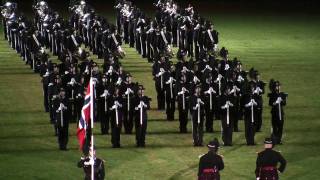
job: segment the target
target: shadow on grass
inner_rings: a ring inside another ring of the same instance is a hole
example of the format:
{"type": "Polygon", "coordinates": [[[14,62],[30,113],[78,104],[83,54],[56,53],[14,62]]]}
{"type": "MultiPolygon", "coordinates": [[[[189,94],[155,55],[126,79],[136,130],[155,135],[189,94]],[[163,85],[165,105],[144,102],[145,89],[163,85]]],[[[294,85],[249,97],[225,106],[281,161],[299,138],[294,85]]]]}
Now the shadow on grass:
{"type": "Polygon", "coordinates": [[[181,176],[189,171],[195,171],[194,168],[195,170],[198,166],[198,164],[194,164],[192,165],[187,168],[181,170],[177,172],[168,179],[170,180],[174,180],[180,178],[181,178],[183,177],[181,176]]]}

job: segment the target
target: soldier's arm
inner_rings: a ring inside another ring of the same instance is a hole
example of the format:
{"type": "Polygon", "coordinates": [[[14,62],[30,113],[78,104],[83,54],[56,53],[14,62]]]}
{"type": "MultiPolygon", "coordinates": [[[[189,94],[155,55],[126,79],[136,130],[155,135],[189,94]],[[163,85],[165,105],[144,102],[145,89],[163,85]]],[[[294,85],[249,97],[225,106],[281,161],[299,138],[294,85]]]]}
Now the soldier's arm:
{"type": "Polygon", "coordinates": [[[260,176],[260,172],[261,162],[260,155],[258,155],[256,162],[256,167],[255,171],[256,177],[259,177],[260,176]]]}
{"type": "Polygon", "coordinates": [[[99,177],[102,179],[106,178],[105,177],[105,172],[104,163],[102,159],[100,164],[99,171],[99,177]]]}
{"type": "Polygon", "coordinates": [[[279,154],[278,160],[279,159],[278,161],[280,162],[280,165],[278,169],[281,173],[283,173],[286,167],[286,161],[280,153],[279,154]]]}
{"type": "Polygon", "coordinates": [[[84,165],[84,161],[86,160],[82,157],[80,161],[79,161],[77,165],[79,167],[77,168],[82,168],[84,165]]]}
{"type": "Polygon", "coordinates": [[[224,169],[224,163],[222,158],[220,155],[220,159],[219,157],[220,161],[218,167],[218,169],[219,171],[224,169]]]}
{"type": "Polygon", "coordinates": [[[200,158],[198,172],[198,176],[200,176],[203,168],[202,165],[202,158],[200,158]]]}

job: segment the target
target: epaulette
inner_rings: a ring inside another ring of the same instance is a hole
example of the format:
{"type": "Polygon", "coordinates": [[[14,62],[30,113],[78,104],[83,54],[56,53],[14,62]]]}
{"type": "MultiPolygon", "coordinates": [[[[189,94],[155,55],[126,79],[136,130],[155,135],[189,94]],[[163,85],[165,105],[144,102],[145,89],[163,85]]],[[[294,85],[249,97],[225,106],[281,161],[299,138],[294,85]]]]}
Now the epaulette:
{"type": "Polygon", "coordinates": [[[199,159],[205,155],[206,154],[202,154],[198,156],[199,159]]]}

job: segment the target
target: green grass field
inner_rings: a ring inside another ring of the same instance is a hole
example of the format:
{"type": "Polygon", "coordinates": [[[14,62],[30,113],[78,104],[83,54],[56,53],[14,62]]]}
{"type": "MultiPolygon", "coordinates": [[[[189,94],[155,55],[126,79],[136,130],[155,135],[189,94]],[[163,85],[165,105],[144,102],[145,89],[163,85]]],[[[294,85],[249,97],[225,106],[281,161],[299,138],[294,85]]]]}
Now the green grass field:
{"type": "MultiPolygon", "coordinates": [[[[280,80],[282,84],[282,90],[289,94],[286,110],[286,118],[284,134],[284,145],[275,147],[287,158],[288,164],[285,174],[281,175],[281,179],[302,179],[307,180],[319,178],[320,152],[319,128],[320,124],[320,83],[319,79],[320,71],[320,16],[314,15],[292,14],[288,15],[252,14],[240,14],[218,13],[207,17],[213,17],[216,28],[220,33],[220,47],[225,46],[229,49],[231,57],[237,56],[241,59],[246,69],[253,66],[260,71],[264,81],[268,82],[271,77],[280,80]]],[[[82,179],[83,171],[76,166],[81,154],[78,149],[75,124],[70,125],[69,151],[63,152],[58,150],[57,140],[53,133],[53,129],[49,122],[48,114],[44,113],[42,91],[39,75],[33,73],[10,47],[4,39],[1,30],[0,48],[0,179],[29,179],[34,180],[41,179],[82,179]]],[[[206,147],[198,148],[192,147],[192,138],[189,125],[189,134],[178,134],[178,121],[168,122],[164,119],[165,112],[151,110],[149,114],[148,131],[146,142],[148,146],[144,149],[135,148],[135,135],[121,135],[122,149],[111,149],[110,135],[100,135],[100,129],[98,123],[95,128],[97,151],[97,155],[105,160],[107,179],[119,179],[123,180],[140,179],[150,180],[157,179],[179,179],[183,180],[195,179],[198,167],[199,155],[208,152],[206,147]]],[[[254,171],[257,152],[263,149],[262,143],[264,138],[270,134],[270,109],[265,102],[263,132],[256,134],[257,146],[249,147],[245,146],[244,127],[242,120],[240,126],[241,132],[235,133],[233,138],[234,146],[220,148],[220,154],[224,155],[225,168],[222,172],[222,179],[233,180],[245,180],[254,179],[254,171]]],[[[146,88],[146,94],[153,98],[152,107],[156,109],[156,100],[153,80],[151,74],[151,66],[132,49],[126,48],[127,56],[122,62],[126,70],[134,76],[134,80],[141,82],[146,88]]],[[[220,140],[220,123],[216,122],[213,127],[219,131],[212,134],[205,134],[205,143],[217,136],[220,140]]]]}

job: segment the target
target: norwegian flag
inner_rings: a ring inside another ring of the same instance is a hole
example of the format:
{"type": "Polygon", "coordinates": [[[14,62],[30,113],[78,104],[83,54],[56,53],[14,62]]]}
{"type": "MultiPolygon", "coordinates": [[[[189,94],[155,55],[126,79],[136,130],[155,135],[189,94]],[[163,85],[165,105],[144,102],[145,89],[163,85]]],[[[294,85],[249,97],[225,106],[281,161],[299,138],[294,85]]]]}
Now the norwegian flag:
{"type": "Polygon", "coordinates": [[[77,136],[79,143],[80,149],[83,150],[83,147],[87,139],[85,138],[89,137],[87,134],[89,130],[90,127],[93,128],[93,117],[94,97],[94,91],[93,80],[94,79],[90,78],[90,82],[88,84],[86,93],[84,101],[84,104],[82,108],[81,114],[81,118],[80,118],[77,130],[77,136]],[[91,123],[91,127],[90,125],[91,123]]]}

